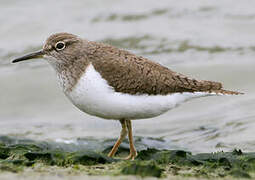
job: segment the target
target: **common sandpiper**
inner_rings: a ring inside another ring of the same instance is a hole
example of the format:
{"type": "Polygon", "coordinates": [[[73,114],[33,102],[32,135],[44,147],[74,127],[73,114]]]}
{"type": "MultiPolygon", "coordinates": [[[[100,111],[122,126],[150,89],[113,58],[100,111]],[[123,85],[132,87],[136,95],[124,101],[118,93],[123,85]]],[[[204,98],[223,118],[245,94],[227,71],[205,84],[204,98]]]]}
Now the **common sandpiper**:
{"type": "Polygon", "coordinates": [[[82,111],[91,115],[107,119],[119,120],[121,124],[122,128],[119,138],[108,155],[110,157],[114,156],[123,139],[128,135],[130,147],[130,155],[125,159],[134,159],[137,155],[133,140],[131,120],[150,118],[158,116],[188,100],[199,97],[215,95],[237,95],[242,93],[234,91],[224,90],[221,83],[217,82],[201,80],[197,80],[175,72],[170,69],[141,56],[138,56],[127,51],[105,44],[86,40],[72,34],[66,33],[58,33],[50,36],[46,41],[42,49],[15,59],[11,62],[15,63],[26,60],[40,58],[45,58],[52,66],[55,70],[64,93],[73,104],[82,111]]]}

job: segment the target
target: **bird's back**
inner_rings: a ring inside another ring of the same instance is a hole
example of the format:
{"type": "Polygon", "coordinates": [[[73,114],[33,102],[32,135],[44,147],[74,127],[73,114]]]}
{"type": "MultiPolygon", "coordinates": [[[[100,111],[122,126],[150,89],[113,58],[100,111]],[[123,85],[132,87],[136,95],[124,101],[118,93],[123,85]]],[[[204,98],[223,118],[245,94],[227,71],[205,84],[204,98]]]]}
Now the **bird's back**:
{"type": "Polygon", "coordinates": [[[230,91],[222,90],[222,84],[218,82],[208,81],[202,81],[194,79],[173,71],[159,64],[140,56],[137,56],[127,51],[116,48],[109,45],[94,42],[90,42],[90,46],[94,47],[96,49],[93,53],[93,58],[92,63],[95,68],[108,83],[111,86],[116,90],[114,91],[131,94],[165,95],[178,92],[202,92],[223,93],[238,94],[238,92],[234,92],[230,91]]]}

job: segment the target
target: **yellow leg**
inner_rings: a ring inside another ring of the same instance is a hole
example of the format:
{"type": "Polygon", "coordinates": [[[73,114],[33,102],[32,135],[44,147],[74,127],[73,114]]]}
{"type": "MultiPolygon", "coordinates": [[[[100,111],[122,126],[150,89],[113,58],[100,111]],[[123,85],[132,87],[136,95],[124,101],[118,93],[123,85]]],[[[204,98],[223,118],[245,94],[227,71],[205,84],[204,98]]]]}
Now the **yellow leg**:
{"type": "Polygon", "coordinates": [[[126,124],[128,131],[128,135],[130,147],[130,153],[128,157],[125,159],[129,159],[134,160],[137,155],[137,152],[135,148],[133,140],[132,127],[131,120],[126,120],[126,124]]]}
{"type": "Polygon", "coordinates": [[[125,120],[120,120],[120,121],[122,128],[120,135],[120,136],[117,141],[108,155],[109,157],[113,157],[117,151],[119,146],[125,137],[126,137],[127,133],[127,125],[125,120]]]}

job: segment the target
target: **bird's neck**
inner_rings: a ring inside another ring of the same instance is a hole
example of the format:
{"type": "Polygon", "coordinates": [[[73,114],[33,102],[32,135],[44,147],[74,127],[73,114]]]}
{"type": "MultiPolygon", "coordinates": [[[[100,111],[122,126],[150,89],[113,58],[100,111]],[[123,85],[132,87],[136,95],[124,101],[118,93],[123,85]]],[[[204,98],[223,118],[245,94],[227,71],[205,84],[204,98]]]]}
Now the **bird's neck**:
{"type": "Polygon", "coordinates": [[[57,74],[58,80],[60,85],[65,93],[71,92],[79,80],[82,75],[83,75],[88,64],[88,62],[82,61],[73,61],[75,62],[70,62],[66,64],[64,63],[59,64],[59,63],[53,65],[54,68],[57,74]]]}

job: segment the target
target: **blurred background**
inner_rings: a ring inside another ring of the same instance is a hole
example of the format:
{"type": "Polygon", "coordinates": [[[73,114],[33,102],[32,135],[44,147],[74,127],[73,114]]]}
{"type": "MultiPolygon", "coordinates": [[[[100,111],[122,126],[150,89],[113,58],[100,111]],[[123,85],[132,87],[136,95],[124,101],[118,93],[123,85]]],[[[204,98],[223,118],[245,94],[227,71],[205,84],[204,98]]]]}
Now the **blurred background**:
{"type": "Polygon", "coordinates": [[[0,139],[10,138],[16,142],[22,139],[27,139],[37,141],[44,141],[74,148],[100,148],[100,144],[117,138],[120,130],[119,122],[92,117],[80,111],[71,104],[61,91],[57,83],[55,73],[45,60],[40,59],[16,64],[10,63],[13,58],[41,48],[47,37],[53,33],[60,32],[69,32],[90,40],[105,42],[151,59],[164,65],[175,71],[200,79],[219,81],[224,84],[225,89],[242,91],[246,94],[242,96],[229,96],[200,98],[189,102],[163,115],[156,118],[134,121],[133,123],[138,149],[149,147],[190,150],[195,153],[239,149],[246,151],[254,151],[255,145],[254,137],[255,123],[255,86],[254,81],[255,69],[255,1],[249,0],[236,1],[230,0],[160,0],[79,0],[75,1],[63,0],[53,1],[49,0],[41,1],[28,0],[24,1],[16,0],[1,0],[0,57],[0,139]]]}

